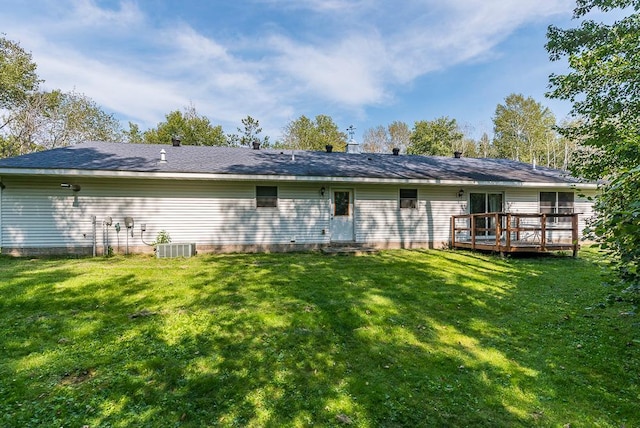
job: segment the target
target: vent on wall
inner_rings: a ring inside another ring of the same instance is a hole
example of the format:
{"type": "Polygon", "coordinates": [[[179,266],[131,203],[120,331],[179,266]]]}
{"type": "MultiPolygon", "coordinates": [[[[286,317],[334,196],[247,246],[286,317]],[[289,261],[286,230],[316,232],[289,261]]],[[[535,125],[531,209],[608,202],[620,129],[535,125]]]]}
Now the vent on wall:
{"type": "Polygon", "coordinates": [[[168,243],[166,244],[157,244],[156,248],[156,252],[157,258],[165,258],[186,257],[190,257],[196,254],[196,243],[168,243]]]}

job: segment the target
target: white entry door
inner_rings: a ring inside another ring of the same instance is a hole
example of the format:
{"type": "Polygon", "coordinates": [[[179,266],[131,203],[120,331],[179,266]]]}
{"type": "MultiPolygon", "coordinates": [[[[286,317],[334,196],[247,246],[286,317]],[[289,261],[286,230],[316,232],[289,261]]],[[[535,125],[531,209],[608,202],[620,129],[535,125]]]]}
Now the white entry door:
{"type": "Polygon", "coordinates": [[[343,242],[354,241],[354,221],[353,198],[353,190],[349,189],[333,189],[332,194],[331,234],[331,241],[338,242],[343,242]]]}

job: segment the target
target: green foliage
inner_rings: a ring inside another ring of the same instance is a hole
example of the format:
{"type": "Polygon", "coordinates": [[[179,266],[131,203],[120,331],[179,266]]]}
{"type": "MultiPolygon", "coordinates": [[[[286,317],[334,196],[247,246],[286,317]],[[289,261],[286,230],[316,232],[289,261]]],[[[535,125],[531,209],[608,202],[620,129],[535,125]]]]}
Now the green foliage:
{"type": "Polygon", "coordinates": [[[587,250],[579,259],[564,257],[504,259],[462,252],[426,251],[387,251],[364,257],[329,257],[318,254],[238,254],[201,256],[185,259],[158,259],[146,256],[81,259],[0,259],[0,426],[142,426],[146,427],[255,426],[422,426],[523,427],[592,426],[608,428],[640,425],[636,399],[640,393],[637,319],[599,284],[598,255],[587,250]]]}
{"type": "Polygon", "coordinates": [[[252,147],[254,143],[258,143],[263,147],[269,147],[269,136],[262,138],[259,135],[262,131],[258,120],[251,117],[252,116],[248,116],[241,120],[243,128],[237,128],[238,134],[229,134],[228,139],[229,145],[234,146],[238,145],[252,147]]]}
{"type": "Polygon", "coordinates": [[[628,15],[613,23],[600,23],[585,19],[577,28],[564,30],[553,26],[549,28],[547,47],[551,60],[567,59],[571,71],[564,75],[551,75],[549,97],[570,100],[573,104],[573,112],[580,120],[570,127],[565,127],[561,130],[564,135],[579,141],[582,147],[572,167],[574,173],[592,179],[606,179],[602,194],[596,201],[597,217],[592,234],[610,254],[618,277],[630,291],[639,292],[637,266],[640,259],[640,223],[638,219],[638,207],[640,203],[637,166],[640,162],[640,64],[640,0],[578,0],[573,18],[580,19],[590,12],[606,12],[621,8],[627,8],[628,15]]]}
{"type": "Polygon", "coordinates": [[[164,244],[169,243],[171,242],[171,238],[169,233],[165,230],[161,230],[157,233],[155,241],[151,244],[154,246],[158,244],[164,244]]]}
{"type": "Polygon", "coordinates": [[[32,56],[21,48],[18,43],[9,40],[4,37],[0,37],[0,109],[11,109],[22,104],[28,96],[37,90],[40,82],[36,72],[37,65],[32,61],[32,56]]]}
{"type": "Polygon", "coordinates": [[[531,163],[535,163],[556,167],[549,162],[557,149],[556,144],[558,140],[554,128],[556,124],[554,116],[550,110],[530,97],[525,97],[521,94],[511,94],[505,98],[505,103],[497,106],[493,120],[494,124],[494,137],[493,144],[497,157],[511,159],[531,163]]]}
{"type": "Polygon", "coordinates": [[[129,129],[123,131],[123,135],[126,141],[129,143],[135,144],[144,143],[144,138],[143,134],[140,130],[139,125],[132,122],[128,122],[129,129]]]}
{"type": "Polygon", "coordinates": [[[150,144],[171,144],[172,138],[179,138],[182,145],[227,146],[228,142],[221,126],[212,126],[208,118],[198,114],[194,106],[191,106],[185,109],[184,113],[178,110],[171,112],[165,116],[166,121],[158,124],[156,128],[145,131],[143,135],[144,142],[150,144]]]}
{"type": "Polygon", "coordinates": [[[604,187],[594,206],[597,216],[587,231],[591,238],[595,238],[604,252],[609,255],[612,261],[612,266],[626,291],[631,293],[636,302],[640,304],[640,166],[617,174],[608,185],[604,187]]]}
{"type": "Polygon", "coordinates": [[[0,156],[5,157],[24,154],[40,150],[66,146],[89,140],[120,141],[122,137],[120,124],[112,115],[104,112],[93,100],[82,94],[75,92],[63,92],[59,90],[47,91],[38,91],[39,80],[36,71],[36,65],[28,54],[16,43],[1,37],[0,42],[0,108],[4,109],[0,123],[0,156]]]}
{"type": "Polygon", "coordinates": [[[464,135],[461,131],[455,119],[445,117],[441,117],[431,121],[416,121],[409,139],[409,145],[407,148],[407,153],[417,155],[448,156],[452,156],[455,151],[463,151],[465,146],[464,135]]]}
{"type": "Polygon", "coordinates": [[[323,115],[317,115],[314,121],[303,115],[297,119],[292,121],[284,128],[282,140],[278,146],[289,149],[325,151],[325,145],[332,145],[335,151],[345,151],[347,142],[347,135],[339,130],[337,126],[329,116],[323,115]]]}
{"type": "Polygon", "coordinates": [[[579,173],[589,178],[596,179],[618,170],[632,168],[640,163],[640,149],[630,135],[637,135],[640,131],[640,54],[640,16],[637,11],[640,6],[639,0],[579,0],[574,11],[574,18],[581,18],[593,10],[609,11],[618,8],[628,7],[636,11],[612,24],[598,23],[591,20],[584,20],[579,27],[565,30],[553,26],[549,27],[547,47],[551,60],[556,61],[566,57],[571,71],[564,75],[551,75],[549,97],[568,100],[573,103],[572,113],[581,120],[574,126],[561,128],[563,134],[573,139],[578,139],[582,145],[596,150],[595,156],[584,157],[577,166],[579,173]]]}
{"type": "Polygon", "coordinates": [[[110,114],[105,113],[94,101],[82,94],[74,92],[63,92],[58,90],[47,92],[37,92],[28,96],[22,105],[9,111],[8,115],[9,119],[6,128],[6,141],[11,142],[11,147],[8,151],[7,155],[15,155],[29,153],[34,151],[66,146],[93,140],[119,142],[122,136],[119,122],[110,114]]]}

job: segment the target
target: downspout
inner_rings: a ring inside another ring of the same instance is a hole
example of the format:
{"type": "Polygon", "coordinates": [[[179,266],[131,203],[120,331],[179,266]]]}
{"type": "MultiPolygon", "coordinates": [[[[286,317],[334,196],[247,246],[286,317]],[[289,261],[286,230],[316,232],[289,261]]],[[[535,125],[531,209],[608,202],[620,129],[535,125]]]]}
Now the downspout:
{"type": "Polygon", "coordinates": [[[3,229],[2,225],[3,221],[3,212],[2,207],[3,195],[5,187],[5,186],[2,181],[2,177],[0,175],[0,254],[2,254],[3,244],[3,229]]]}
{"type": "Polygon", "coordinates": [[[93,238],[92,253],[93,257],[96,257],[97,253],[97,239],[96,232],[97,234],[97,229],[96,225],[97,221],[95,214],[92,217],[92,224],[93,238]]]}

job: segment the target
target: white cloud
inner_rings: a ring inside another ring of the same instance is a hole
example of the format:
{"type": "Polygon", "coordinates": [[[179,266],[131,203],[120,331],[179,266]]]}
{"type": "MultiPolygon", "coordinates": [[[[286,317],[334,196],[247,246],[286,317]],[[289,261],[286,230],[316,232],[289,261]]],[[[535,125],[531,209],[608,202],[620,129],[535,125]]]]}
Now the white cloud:
{"type": "Polygon", "coordinates": [[[570,14],[573,0],[435,0],[402,2],[329,0],[255,0],[263,7],[268,6],[288,15],[304,14],[304,18],[323,25],[306,27],[302,30],[264,24],[268,31],[252,31],[222,40],[186,21],[176,20],[168,24],[155,22],[133,1],[122,1],[114,8],[101,7],[95,0],[71,0],[71,12],[43,25],[43,18],[17,20],[10,16],[0,17],[0,25],[10,38],[18,38],[26,49],[32,51],[40,76],[52,87],[82,92],[109,110],[147,126],[153,126],[169,112],[193,102],[198,111],[231,132],[247,114],[260,118],[266,131],[281,127],[287,120],[300,115],[298,106],[325,105],[358,114],[368,107],[390,102],[398,85],[405,85],[430,72],[466,62],[496,56],[495,47],[517,29],[532,22],[542,22],[557,14],[570,14]],[[105,48],[98,49],[96,40],[105,48]]]}
{"type": "Polygon", "coordinates": [[[359,106],[378,103],[384,98],[384,85],[380,78],[380,64],[377,59],[384,55],[384,48],[378,41],[359,37],[355,37],[344,40],[335,46],[318,47],[296,43],[292,40],[279,37],[275,37],[270,40],[270,45],[278,54],[274,62],[278,70],[286,74],[297,83],[297,91],[310,93],[330,101],[350,106],[359,106]]]}
{"type": "Polygon", "coordinates": [[[130,1],[120,1],[118,9],[114,9],[102,8],[96,4],[94,0],[73,0],[72,21],[80,25],[98,27],[114,26],[120,28],[124,28],[135,25],[139,25],[143,20],[143,15],[136,5],[130,1]]]}

